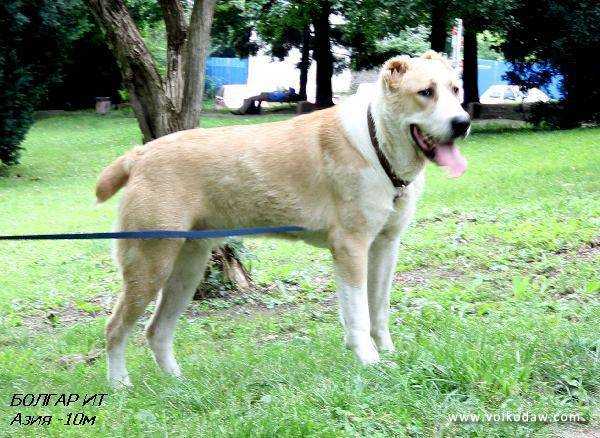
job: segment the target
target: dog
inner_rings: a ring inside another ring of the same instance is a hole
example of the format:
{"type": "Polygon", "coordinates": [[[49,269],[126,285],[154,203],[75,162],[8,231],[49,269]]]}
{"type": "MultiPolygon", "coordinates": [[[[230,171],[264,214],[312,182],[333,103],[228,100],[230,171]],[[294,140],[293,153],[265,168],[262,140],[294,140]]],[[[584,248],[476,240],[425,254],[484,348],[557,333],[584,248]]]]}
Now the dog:
{"type": "MultiPolygon", "coordinates": [[[[307,230],[274,236],[301,240],[331,250],[334,263],[345,342],[363,365],[379,362],[381,352],[395,351],[388,327],[390,291],[401,234],[411,220],[424,183],[424,167],[428,160],[448,169],[451,177],[458,177],[466,170],[466,161],[453,141],[468,134],[471,122],[459,99],[459,82],[447,59],[430,51],[419,57],[398,56],[383,64],[373,93],[352,96],[340,105],[283,121],[265,124],[179,131],[127,152],[102,171],[96,189],[97,200],[102,203],[124,186],[118,221],[118,230],[191,230],[294,225],[307,230]]],[[[109,381],[115,386],[130,385],[124,354],[128,335],[151,300],[158,297],[158,305],[145,332],[157,363],[168,375],[182,375],[172,349],[176,320],[186,308],[201,280],[213,246],[220,244],[219,240],[164,239],[160,240],[118,240],[115,254],[125,284],[106,327],[109,381]]]]}

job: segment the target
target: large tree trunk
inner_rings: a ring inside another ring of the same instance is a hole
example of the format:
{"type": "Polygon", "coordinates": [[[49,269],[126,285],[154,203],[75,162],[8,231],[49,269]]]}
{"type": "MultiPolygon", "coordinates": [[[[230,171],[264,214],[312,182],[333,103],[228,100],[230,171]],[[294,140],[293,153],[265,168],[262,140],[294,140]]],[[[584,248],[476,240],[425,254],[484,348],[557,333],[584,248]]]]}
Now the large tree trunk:
{"type": "MultiPolygon", "coordinates": [[[[579,93],[580,85],[577,77],[578,67],[582,67],[585,61],[574,58],[567,62],[565,62],[561,69],[563,80],[564,102],[564,116],[560,118],[560,127],[564,129],[570,129],[580,126],[581,114],[585,114],[579,104],[579,93]]],[[[588,108],[588,114],[592,113],[588,108]]]]}
{"type": "Polygon", "coordinates": [[[104,31],[109,45],[116,57],[131,96],[132,105],[143,135],[144,142],[184,129],[197,127],[201,109],[204,79],[204,68],[214,8],[216,0],[197,0],[193,5],[189,29],[186,24],[182,4],[177,0],[160,0],[167,31],[167,74],[165,80],[161,77],[138,29],[122,0],[87,0],[99,24],[104,31]]]}
{"type": "Polygon", "coordinates": [[[170,121],[172,117],[164,90],[163,81],[149,52],[135,24],[122,0],[87,0],[99,24],[106,34],[107,41],[117,60],[132,99],[132,106],[139,123],[145,142],[158,137],[171,130],[170,121]]]}
{"type": "Polygon", "coordinates": [[[310,44],[311,40],[310,35],[310,29],[308,25],[306,25],[303,30],[302,44],[301,51],[301,59],[297,67],[300,69],[300,76],[299,83],[300,81],[299,95],[302,101],[307,99],[307,87],[308,73],[310,66],[310,44]]]}
{"type": "Polygon", "coordinates": [[[479,102],[478,79],[478,63],[477,34],[476,30],[468,20],[464,20],[464,45],[463,70],[464,105],[479,102]]]}
{"type": "Polygon", "coordinates": [[[447,3],[439,0],[434,0],[432,5],[431,16],[431,28],[430,41],[431,49],[437,52],[445,52],[446,48],[448,20],[447,3]]]}
{"type": "Polygon", "coordinates": [[[316,79],[316,107],[323,108],[333,106],[332,76],[333,74],[333,57],[331,49],[330,28],[329,17],[331,13],[331,5],[329,0],[319,0],[319,6],[315,11],[313,18],[313,22],[315,33],[315,42],[314,53],[317,64],[316,79]]]}
{"type": "MultiPolygon", "coordinates": [[[[197,128],[202,107],[205,65],[215,4],[217,0],[197,0],[190,4],[192,8],[189,26],[187,25],[183,7],[179,0],[160,0],[167,33],[167,69],[166,78],[162,78],[148,49],[125,5],[123,0],[87,0],[97,21],[105,33],[107,41],[115,56],[122,72],[129,91],[131,104],[143,135],[144,143],[176,131],[197,128]]],[[[235,256],[235,251],[227,245],[213,252],[214,265],[222,267],[225,278],[238,287],[245,288],[250,284],[249,276],[235,256]]]]}

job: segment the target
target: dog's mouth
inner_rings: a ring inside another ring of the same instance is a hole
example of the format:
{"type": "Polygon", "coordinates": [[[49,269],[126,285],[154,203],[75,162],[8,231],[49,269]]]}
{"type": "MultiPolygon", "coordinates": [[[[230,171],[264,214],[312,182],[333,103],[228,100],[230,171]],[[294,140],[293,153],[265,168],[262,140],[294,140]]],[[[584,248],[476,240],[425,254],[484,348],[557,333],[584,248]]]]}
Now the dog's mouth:
{"type": "Polygon", "coordinates": [[[461,176],[465,171],[467,167],[467,161],[452,140],[445,142],[441,142],[437,140],[430,135],[424,132],[415,124],[410,124],[410,132],[413,140],[421,152],[429,159],[438,165],[447,168],[451,177],[455,178],[461,176]]]}

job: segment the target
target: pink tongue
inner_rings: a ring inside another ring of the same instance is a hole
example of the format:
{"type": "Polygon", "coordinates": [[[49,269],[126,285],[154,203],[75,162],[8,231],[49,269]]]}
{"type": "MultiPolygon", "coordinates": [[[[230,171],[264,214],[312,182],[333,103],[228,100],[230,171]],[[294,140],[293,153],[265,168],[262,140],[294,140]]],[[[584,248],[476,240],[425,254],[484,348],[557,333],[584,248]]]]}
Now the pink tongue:
{"type": "Polygon", "coordinates": [[[450,177],[454,178],[459,177],[464,173],[467,167],[467,162],[458,149],[452,142],[447,144],[437,144],[435,151],[435,155],[433,159],[439,166],[447,167],[450,177]]]}

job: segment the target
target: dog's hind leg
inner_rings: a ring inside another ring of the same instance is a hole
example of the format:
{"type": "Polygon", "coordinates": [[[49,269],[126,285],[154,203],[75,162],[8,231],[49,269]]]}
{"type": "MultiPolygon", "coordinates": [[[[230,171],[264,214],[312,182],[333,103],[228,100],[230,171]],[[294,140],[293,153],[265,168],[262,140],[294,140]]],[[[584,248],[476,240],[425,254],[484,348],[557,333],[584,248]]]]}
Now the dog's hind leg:
{"type": "Polygon", "coordinates": [[[213,245],[210,241],[186,241],[177,258],[171,274],[162,290],[158,306],[147,329],[146,333],[149,344],[154,354],[155,360],[162,370],[169,374],[180,377],[181,373],[180,368],[174,356],[173,347],[174,330],[179,317],[186,308],[194,295],[195,290],[202,280],[206,265],[213,245]]]}
{"type": "Polygon", "coordinates": [[[158,292],[163,286],[170,274],[175,260],[183,242],[182,240],[168,239],[170,240],[123,240],[118,242],[117,251],[117,257],[122,269],[124,284],[122,292],[106,327],[109,383],[116,387],[130,385],[125,359],[125,349],[127,339],[138,317],[143,313],[149,302],[157,296],[158,292]]]}

